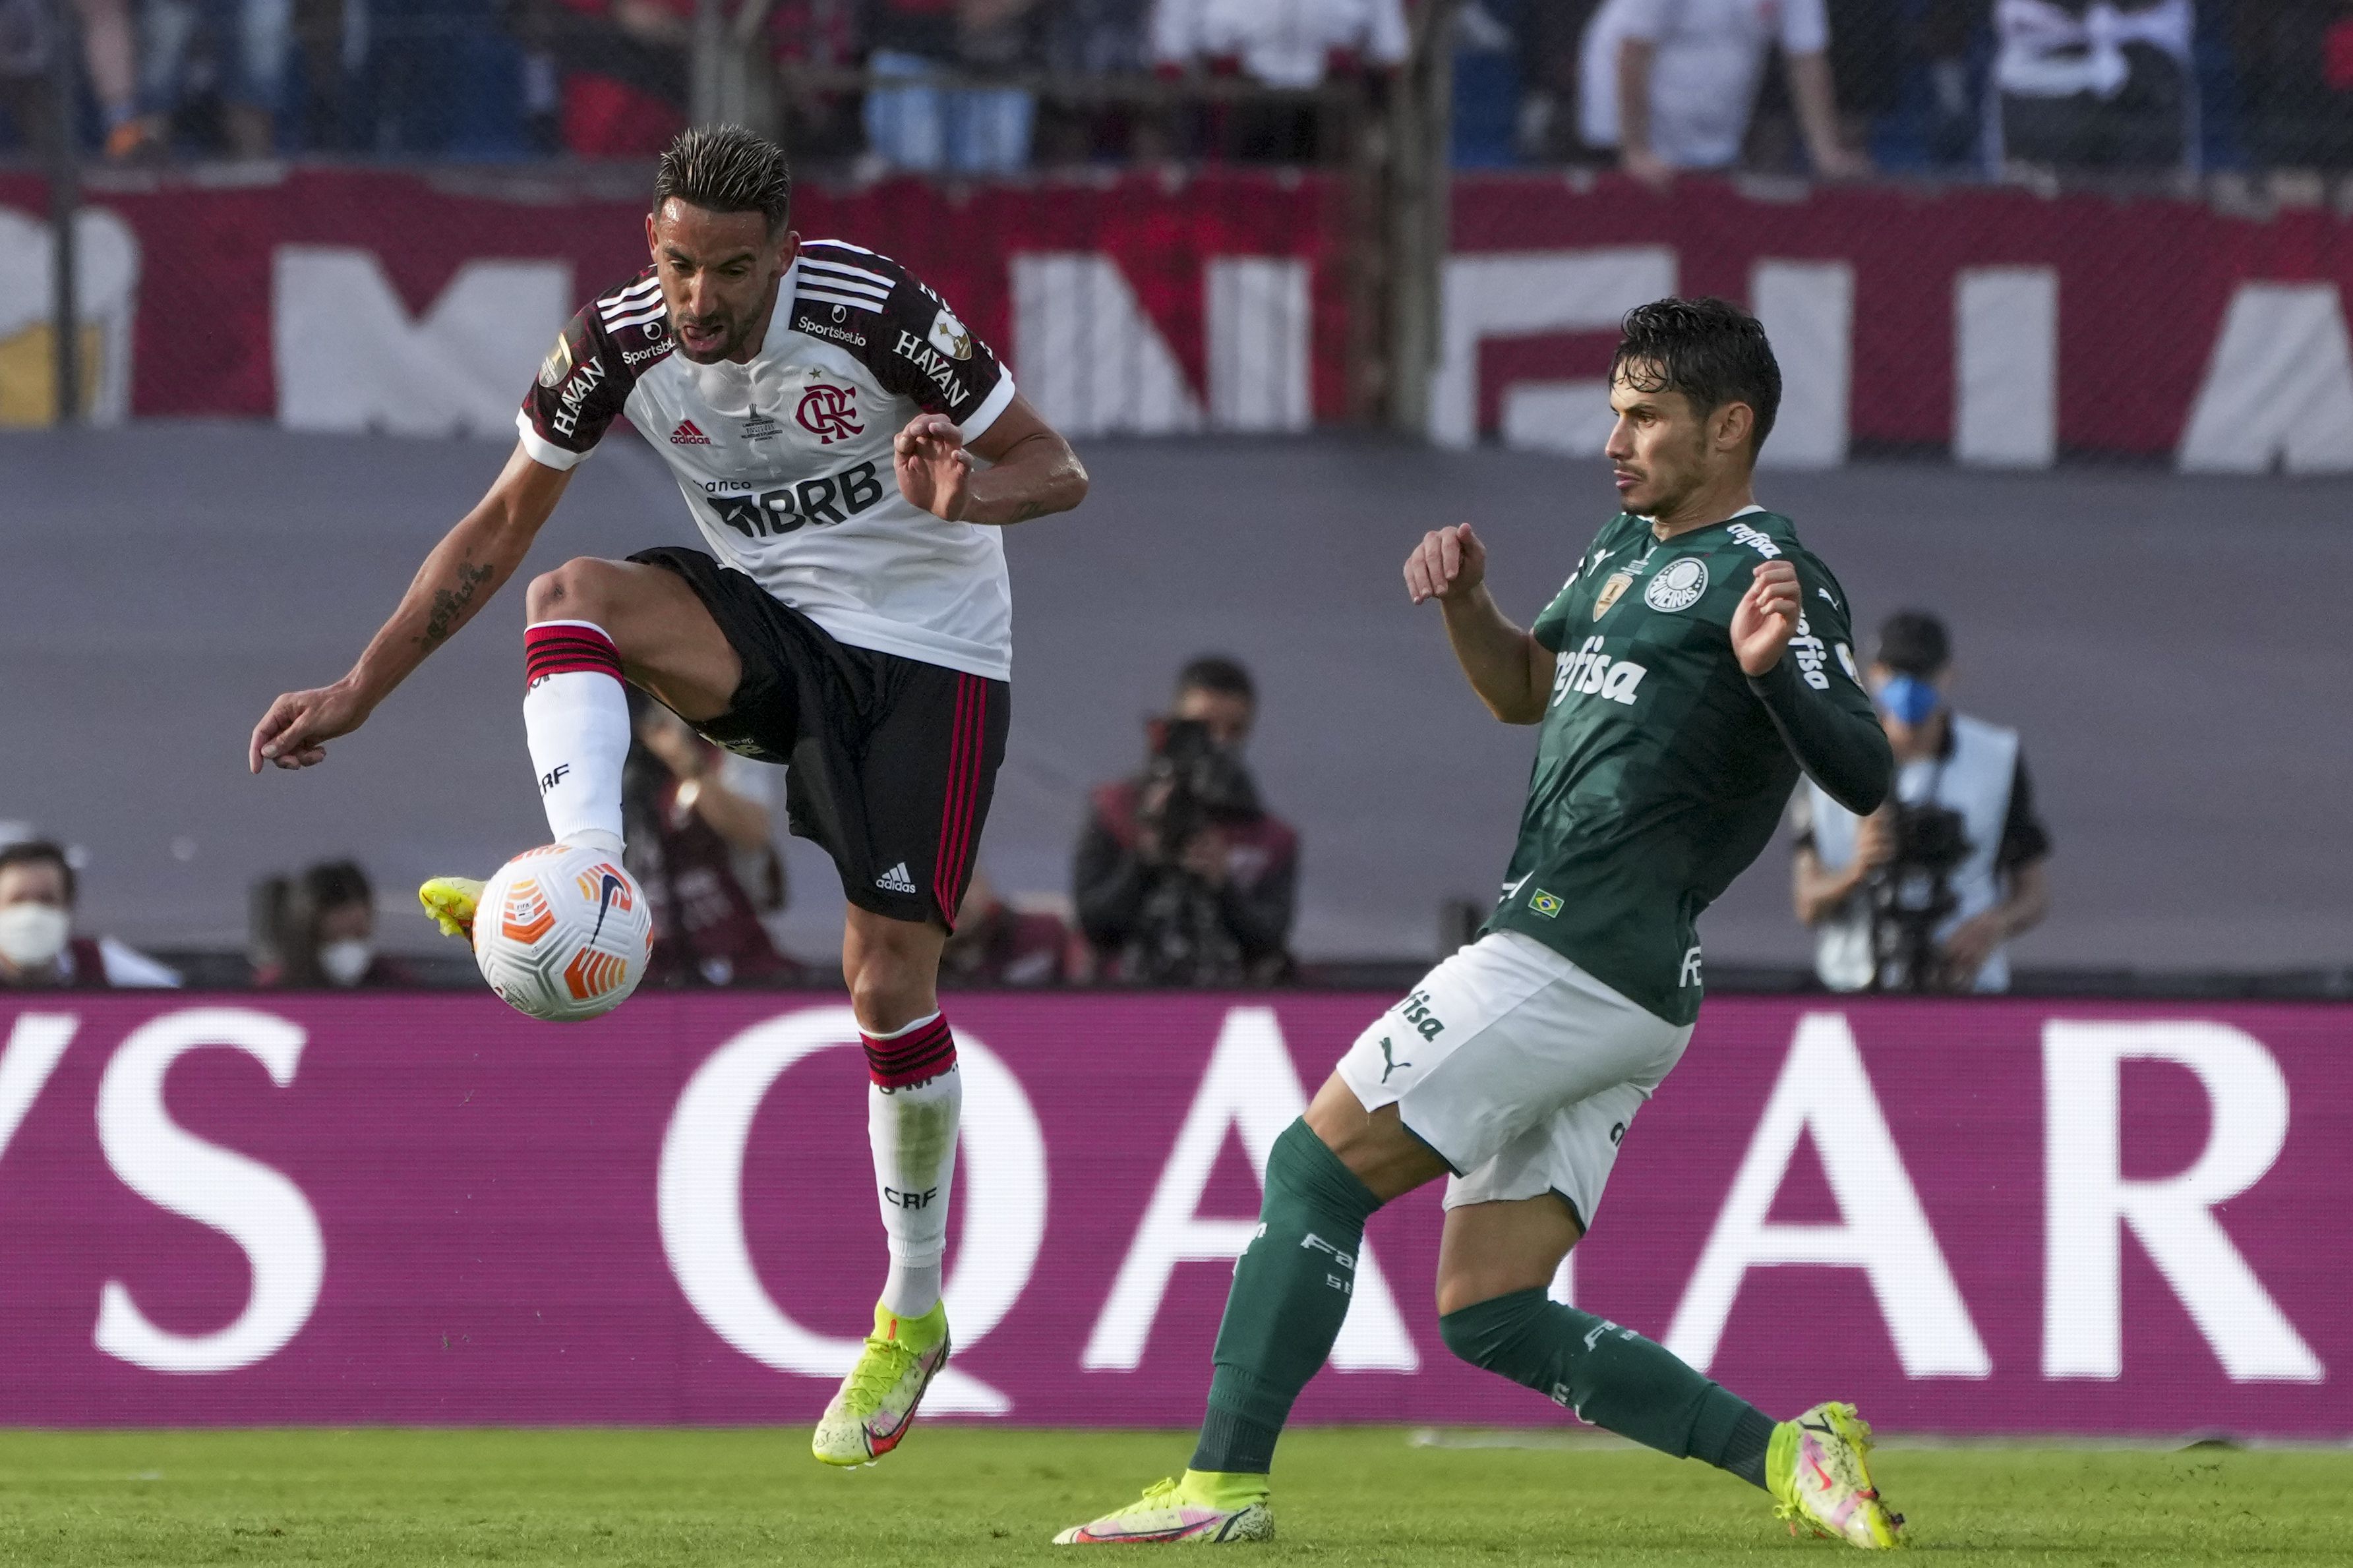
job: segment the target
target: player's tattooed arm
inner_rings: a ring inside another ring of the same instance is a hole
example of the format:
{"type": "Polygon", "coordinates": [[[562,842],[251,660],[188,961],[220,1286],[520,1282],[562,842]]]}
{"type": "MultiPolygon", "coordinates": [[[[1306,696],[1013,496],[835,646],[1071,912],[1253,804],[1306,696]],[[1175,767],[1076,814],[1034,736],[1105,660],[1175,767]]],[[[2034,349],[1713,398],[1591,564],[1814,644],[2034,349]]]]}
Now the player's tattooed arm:
{"type": "Polygon", "coordinates": [[[324,759],[324,742],[358,729],[384,698],[480,609],[521,564],[534,538],[568,483],[569,471],[544,467],[519,447],[489,492],[430,552],[398,604],[346,675],[326,687],[282,694],[272,704],[248,739],[248,769],[258,773],[266,763],[287,770],[311,766],[324,759]]]}
{"type": "Polygon", "coordinates": [[[455,585],[435,590],[431,613],[419,640],[428,651],[437,647],[470,617],[477,591],[495,574],[492,566],[461,561],[457,564],[455,585]]]}

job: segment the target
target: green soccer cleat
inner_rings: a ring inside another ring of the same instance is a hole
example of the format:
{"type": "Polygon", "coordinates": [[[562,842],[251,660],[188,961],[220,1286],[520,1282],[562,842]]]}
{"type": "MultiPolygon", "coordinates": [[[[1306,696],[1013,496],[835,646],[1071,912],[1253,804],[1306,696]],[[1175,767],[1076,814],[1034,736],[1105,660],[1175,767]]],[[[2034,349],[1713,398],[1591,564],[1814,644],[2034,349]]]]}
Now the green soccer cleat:
{"type": "Polygon", "coordinates": [[[472,927],[485,881],[458,877],[437,877],[429,879],[419,888],[419,902],[446,935],[471,939],[472,927]]]}
{"type": "Polygon", "coordinates": [[[1866,1467],[1872,1430],[1850,1404],[1828,1401],[1776,1427],[1767,1450],[1767,1479],[1778,1505],[1776,1516],[1789,1521],[1793,1535],[1803,1526],[1822,1536],[1840,1539],[1861,1549],[1891,1549],[1902,1545],[1903,1516],[1891,1512],[1882,1500],[1866,1467]]]}
{"type": "Polygon", "coordinates": [[[825,1411],[812,1438],[813,1456],[823,1463],[847,1467],[871,1464],[896,1447],[912,1426],[926,1389],[948,1360],[951,1345],[944,1302],[921,1318],[902,1319],[877,1304],[874,1332],[866,1339],[861,1354],[825,1411]]]}
{"type": "Polygon", "coordinates": [[[1182,1481],[1165,1479],[1147,1488],[1139,1501],[1085,1524],[1064,1530],[1054,1538],[1054,1544],[1231,1543],[1269,1541],[1274,1537],[1273,1517],[1266,1498],[1263,1477],[1234,1478],[1209,1476],[1188,1470],[1182,1481]],[[1221,1488],[1221,1480],[1239,1483],[1221,1488]]]}

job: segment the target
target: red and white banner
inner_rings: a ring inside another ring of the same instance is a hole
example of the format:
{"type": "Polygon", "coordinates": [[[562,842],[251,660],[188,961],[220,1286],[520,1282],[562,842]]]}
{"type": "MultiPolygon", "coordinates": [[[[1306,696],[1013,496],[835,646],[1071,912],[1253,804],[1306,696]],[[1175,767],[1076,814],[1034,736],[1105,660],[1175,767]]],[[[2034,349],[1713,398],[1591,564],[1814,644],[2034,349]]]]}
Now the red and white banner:
{"type": "MultiPolygon", "coordinates": [[[[100,384],[121,390],[99,415],[270,416],[297,428],[503,436],[546,348],[576,306],[645,266],[644,197],[605,184],[587,195],[561,178],[300,170],[246,185],[194,181],[90,190],[83,226],[85,319],[109,330],[100,384]]],[[[1341,187],[1317,178],[1218,174],[1179,181],[1148,175],[965,190],[901,179],[850,190],[811,185],[796,192],[793,223],[805,236],[845,238],[904,261],[1011,362],[1029,399],[1072,434],[1298,429],[1345,413],[1345,285],[1337,252],[1341,187]]],[[[16,302],[0,309],[0,424],[47,416],[48,256],[45,188],[29,177],[0,177],[0,298],[16,302]]]]}
{"type": "Polygon", "coordinates": [[[2224,216],[2199,203],[2073,195],[2050,199],[2020,190],[1852,186],[1747,194],[1720,180],[1683,181],[1665,198],[1625,180],[1488,176],[1457,182],[1430,430],[1436,440],[1460,446],[1488,431],[1516,444],[1598,450],[1607,367],[1623,311],[1662,294],[1716,294],[1746,304],[1764,320],[1785,373],[1785,404],[1765,460],[1795,467],[1836,466],[1855,443],[1945,449],[1965,463],[2035,468],[2066,450],[2175,458],[2187,471],[2353,471],[2353,347],[2348,347],[2344,290],[2353,284],[2353,224],[2325,210],[2289,210],[2262,221],[2224,216]]]}
{"type": "MultiPolygon", "coordinates": [[[[854,1353],[885,1266],[866,1142],[866,1077],[849,1010],[835,996],[645,994],[592,1025],[534,1025],[486,996],[21,996],[0,1009],[0,1425],[780,1422],[813,1419],[854,1353]]],[[[2353,1199],[2353,1007],[1792,1000],[1726,997],[1711,1002],[1688,1054],[1630,1130],[1605,1197],[1555,1292],[1652,1336],[1775,1414],[1846,1396],[1894,1431],[2353,1437],[2353,1279],[2342,1221],[2353,1199]]],[[[993,994],[952,996],[965,1093],[947,1291],[959,1348],[927,1411],[1039,1424],[1183,1426],[1198,1420],[1231,1259],[1250,1239],[1269,1148],[1386,995],[993,994]]],[[[1302,1420],[1553,1424],[1567,1413],[1449,1354],[1431,1302],[1440,1215],[1434,1187],[1375,1215],[1334,1360],[1301,1401],[1302,1420]]]]}
{"type": "MultiPolygon", "coordinates": [[[[2353,279],[2353,223],[2316,208],[2242,219],[2183,201],[1883,185],[1751,192],[1717,180],[1687,180],[1664,198],[1617,177],[1475,175],[1457,180],[1431,405],[1432,437],[1594,452],[1607,415],[1600,383],[1623,311],[1663,293],[1718,293],[1750,305],[1767,322],[1786,373],[1786,401],[1767,462],[1833,467],[1857,447],[1948,451],[1964,464],[2036,468],[2070,451],[2172,458],[2189,471],[2353,471],[2353,363],[2343,297],[2353,279]]],[[[308,429],[503,435],[540,356],[575,305],[642,265],[641,202],[608,184],[587,196],[561,178],[307,170],[234,187],[189,181],[94,191],[82,222],[84,331],[99,416],[242,414],[308,429]]],[[[798,193],[796,226],[895,255],[931,282],[1009,360],[1033,402],[1074,435],[1295,430],[1346,413],[1351,324],[1345,250],[1349,188],[1331,176],[1227,171],[1176,181],[1150,174],[950,189],[912,181],[798,193]]],[[[47,417],[48,238],[38,182],[0,177],[0,425],[47,417]]]]}

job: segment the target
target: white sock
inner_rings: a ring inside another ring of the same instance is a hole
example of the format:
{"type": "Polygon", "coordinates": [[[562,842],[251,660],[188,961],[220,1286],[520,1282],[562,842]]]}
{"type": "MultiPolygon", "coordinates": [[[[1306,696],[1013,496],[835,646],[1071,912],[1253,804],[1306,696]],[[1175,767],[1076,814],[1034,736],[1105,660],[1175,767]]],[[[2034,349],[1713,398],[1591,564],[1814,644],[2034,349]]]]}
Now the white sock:
{"type": "Polygon", "coordinates": [[[581,620],[536,623],[526,629],[527,690],[523,707],[528,743],[545,814],[554,841],[586,843],[617,854],[622,847],[622,774],[631,739],[631,727],[617,648],[603,628],[581,620]]]}
{"type": "Polygon", "coordinates": [[[870,1142],[891,1263],[881,1305],[901,1317],[922,1317],[940,1300],[962,1093],[960,1074],[955,1066],[953,1039],[944,1017],[937,1013],[887,1036],[865,1037],[870,1065],[870,1142]]]}

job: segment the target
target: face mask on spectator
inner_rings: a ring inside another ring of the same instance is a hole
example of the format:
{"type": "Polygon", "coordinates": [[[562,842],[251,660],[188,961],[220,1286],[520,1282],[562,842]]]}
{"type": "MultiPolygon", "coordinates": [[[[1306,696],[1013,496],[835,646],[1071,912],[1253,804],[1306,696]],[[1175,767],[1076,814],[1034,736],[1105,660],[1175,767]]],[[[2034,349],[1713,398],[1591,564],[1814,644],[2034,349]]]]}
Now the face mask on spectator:
{"type": "Polygon", "coordinates": [[[0,908],[0,956],[17,968],[38,968],[54,961],[67,945],[71,921],[65,910],[47,903],[24,901],[0,908]]]}
{"type": "Polygon", "coordinates": [[[326,942],[318,949],[317,957],[321,971],[332,984],[343,987],[355,986],[365,975],[374,960],[375,951],[371,942],[358,938],[326,942]]]}
{"type": "Polygon", "coordinates": [[[1916,726],[1934,713],[1940,704],[1940,696],[1933,682],[1907,674],[1897,674],[1889,678],[1879,690],[1876,700],[1880,709],[1889,716],[1909,726],[1916,726]]]}

